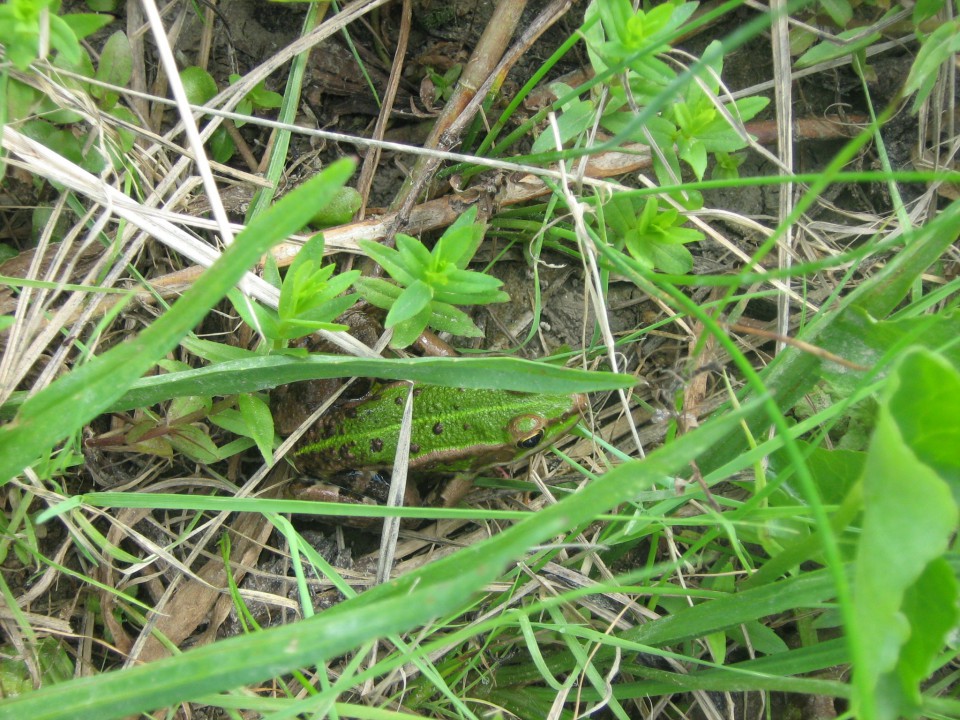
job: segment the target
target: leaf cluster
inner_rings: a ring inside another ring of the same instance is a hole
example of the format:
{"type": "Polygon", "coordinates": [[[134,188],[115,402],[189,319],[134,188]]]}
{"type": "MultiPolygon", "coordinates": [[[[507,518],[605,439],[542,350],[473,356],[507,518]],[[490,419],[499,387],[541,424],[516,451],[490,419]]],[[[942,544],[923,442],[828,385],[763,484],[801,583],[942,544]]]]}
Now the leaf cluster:
{"type": "Polygon", "coordinates": [[[339,331],[348,328],[333,321],[356,302],[357,294],[343,294],[359,277],[361,272],[354,270],[335,274],[336,265],[323,265],[324,243],[323,236],[318,234],[305,244],[288,269],[280,287],[280,298],[276,312],[249,300],[237,293],[230,294],[234,306],[248,325],[255,328],[278,350],[288,342],[320,330],[339,331]]]}
{"type": "Polygon", "coordinates": [[[58,53],[70,64],[79,63],[83,54],[79,41],[112,21],[112,16],[93,14],[79,14],[58,15],[61,5],[60,0],[11,0],[0,7],[0,42],[4,47],[7,58],[21,71],[26,70],[33,61],[39,58],[41,34],[46,34],[49,39],[50,48],[58,53]]]}
{"type": "Polygon", "coordinates": [[[687,219],[673,207],[660,209],[660,200],[654,196],[641,200],[621,193],[612,197],[603,207],[603,219],[613,234],[613,245],[618,249],[626,248],[630,254],[646,268],[658,269],[675,274],[684,274],[690,271],[693,265],[693,258],[685,244],[702,240],[705,236],[699,230],[682,227],[687,219]]]}
{"type": "Polygon", "coordinates": [[[427,326],[467,337],[481,337],[481,331],[466,314],[453,305],[477,305],[508,301],[508,295],[500,289],[502,282],[488,275],[465,269],[483,240],[484,226],[476,222],[476,207],[472,207],[447,229],[431,251],[415,238],[401,234],[396,235],[396,249],[368,241],[360,241],[359,245],[369,256],[379,263],[395,282],[377,278],[360,278],[354,285],[362,297],[375,306],[389,310],[384,326],[393,330],[392,347],[405,347],[415,341],[427,326]]]}
{"type": "MultiPolygon", "coordinates": [[[[132,55],[128,37],[122,32],[113,33],[104,44],[96,70],[88,53],[78,42],[109,24],[114,17],[103,14],[80,14],[56,15],[61,3],[44,0],[16,0],[0,7],[0,40],[7,58],[20,70],[26,70],[39,56],[39,39],[41,32],[49,32],[51,50],[50,63],[53,69],[67,70],[76,75],[123,88],[129,82],[132,71],[132,55]]],[[[5,72],[0,78],[0,97],[5,99],[5,122],[19,122],[23,133],[95,174],[101,172],[110,163],[119,170],[133,146],[135,135],[118,123],[101,134],[106,143],[92,142],[76,133],[74,126],[86,119],[82,113],[58,103],[36,83],[10,77],[5,72]]],[[[118,92],[73,77],[61,76],[57,81],[76,94],[90,98],[100,111],[124,123],[135,125],[136,119],[132,112],[120,104],[118,92]]]]}

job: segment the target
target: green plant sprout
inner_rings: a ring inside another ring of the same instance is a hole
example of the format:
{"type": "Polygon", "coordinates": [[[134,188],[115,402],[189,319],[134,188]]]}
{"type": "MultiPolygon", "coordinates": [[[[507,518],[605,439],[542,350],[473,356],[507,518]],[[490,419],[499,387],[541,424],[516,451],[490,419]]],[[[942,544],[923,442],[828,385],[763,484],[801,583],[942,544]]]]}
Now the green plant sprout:
{"type": "Polygon", "coordinates": [[[348,328],[333,321],[356,302],[357,294],[343,294],[360,276],[360,272],[355,270],[334,274],[336,268],[333,264],[323,266],[324,241],[322,235],[316,235],[304,245],[288,269],[280,287],[280,297],[276,313],[252,301],[246,302],[235,290],[230,296],[235,308],[247,324],[259,330],[265,339],[271,342],[273,350],[280,350],[290,341],[320,330],[341,331],[348,328]]]}
{"type": "Polygon", "coordinates": [[[392,347],[406,347],[415,341],[427,326],[461,336],[478,337],[483,335],[468,315],[453,305],[477,305],[508,301],[510,296],[500,290],[501,280],[465,268],[483,241],[485,227],[475,222],[477,210],[474,205],[447,229],[431,251],[415,238],[401,234],[396,235],[396,248],[389,248],[374,242],[361,240],[358,244],[371,258],[380,264],[396,283],[378,278],[362,277],[353,284],[361,296],[376,307],[389,310],[385,323],[386,328],[393,329],[392,347]]]}
{"type": "Polygon", "coordinates": [[[653,197],[643,200],[619,194],[613,197],[604,205],[603,218],[615,237],[613,245],[619,249],[626,248],[633,257],[645,267],[675,274],[684,274],[690,271],[693,265],[693,258],[685,244],[702,240],[705,235],[696,229],[682,227],[686,219],[674,208],[660,209],[660,201],[653,197]]]}
{"type": "Polygon", "coordinates": [[[462,65],[458,63],[450,67],[447,71],[442,74],[438,73],[431,67],[425,67],[426,77],[433,86],[433,102],[436,103],[441,100],[446,101],[451,97],[457,81],[462,71],[462,65]]]}
{"type": "MultiPolygon", "coordinates": [[[[257,84],[251,91],[247,93],[237,106],[236,112],[241,115],[252,115],[255,109],[275,109],[281,106],[283,98],[280,94],[266,89],[264,80],[257,84]]],[[[231,86],[243,77],[238,74],[230,74],[229,79],[231,86]]],[[[234,123],[238,129],[247,123],[237,119],[234,123]]]]}

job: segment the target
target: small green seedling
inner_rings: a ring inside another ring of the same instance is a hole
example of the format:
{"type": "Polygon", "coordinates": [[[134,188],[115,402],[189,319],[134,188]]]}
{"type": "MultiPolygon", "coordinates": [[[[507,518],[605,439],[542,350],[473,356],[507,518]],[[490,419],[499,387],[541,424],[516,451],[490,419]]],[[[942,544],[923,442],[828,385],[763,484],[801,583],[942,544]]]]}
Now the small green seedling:
{"type": "Polygon", "coordinates": [[[449,100],[451,96],[462,71],[462,65],[458,63],[453,65],[445,72],[442,75],[430,67],[425,68],[426,78],[433,87],[433,93],[432,102],[436,103],[442,100],[445,101],[449,100]]]}
{"type": "Polygon", "coordinates": [[[477,305],[508,301],[510,296],[499,289],[503,282],[482,273],[465,269],[483,240],[484,226],[476,222],[477,207],[472,207],[447,229],[431,251],[415,238],[401,234],[396,235],[396,248],[389,248],[374,242],[362,240],[358,244],[373,259],[381,265],[396,282],[366,277],[359,279],[354,286],[363,298],[375,306],[389,310],[385,323],[386,328],[393,330],[392,346],[398,348],[406,347],[414,342],[427,326],[461,336],[478,337],[483,335],[468,315],[453,305],[477,305]]]}
{"type": "MultiPolygon", "coordinates": [[[[280,107],[284,97],[278,93],[267,90],[265,86],[265,81],[261,81],[237,104],[236,112],[241,115],[252,115],[255,109],[275,109],[280,107]]],[[[241,76],[237,74],[231,74],[229,80],[231,86],[241,80],[241,76]]],[[[236,120],[235,124],[238,129],[246,124],[244,120],[236,120]]]]}
{"type": "Polygon", "coordinates": [[[246,323],[257,329],[272,345],[273,349],[280,350],[290,341],[320,330],[341,331],[348,328],[333,321],[356,302],[357,294],[342,294],[360,277],[360,271],[354,270],[333,275],[336,268],[333,264],[323,266],[324,241],[321,235],[317,235],[305,244],[288,269],[281,286],[277,312],[245,299],[236,293],[229,295],[235,307],[246,323]]]}
{"type": "Polygon", "coordinates": [[[653,197],[642,200],[620,194],[615,196],[604,205],[603,217],[614,236],[614,246],[620,249],[624,248],[645,267],[675,274],[689,273],[693,265],[693,258],[685,244],[702,240],[704,236],[700,231],[681,226],[687,221],[675,208],[660,209],[658,198],[653,197]]]}

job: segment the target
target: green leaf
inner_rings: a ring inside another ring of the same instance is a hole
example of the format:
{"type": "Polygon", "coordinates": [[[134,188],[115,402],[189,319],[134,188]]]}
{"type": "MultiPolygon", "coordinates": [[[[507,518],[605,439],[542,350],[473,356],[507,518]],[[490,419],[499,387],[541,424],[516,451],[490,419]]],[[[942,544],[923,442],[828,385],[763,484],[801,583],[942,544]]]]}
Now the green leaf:
{"type": "MultiPolygon", "coordinates": [[[[840,449],[829,449],[822,447],[812,447],[808,443],[797,442],[804,456],[820,496],[827,505],[840,504],[862,475],[866,458],[866,453],[840,449]]],[[[782,448],[771,456],[771,468],[778,474],[789,471],[791,467],[789,456],[782,448]]],[[[790,485],[788,480],[787,486],[794,497],[801,497],[799,489],[790,485]]]]}
{"type": "MultiPolygon", "coordinates": [[[[92,35],[107,25],[114,20],[113,16],[100,14],[89,14],[75,13],[59,17],[70,31],[74,42],[92,35]]],[[[51,16],[51,22],[56,16],[51,16]]],[[[51,24],[51,32],[53,28],[51,24]]]]}
{"type": "Polygon", "coordinates": [[[409,285],[417,279],[402,262],[397,249],[386,247],[378,243],[367,240],[359,240],[358,245],[368,256],[384,268],[388,274],[404,286],[409,285]]]}
{"type": "Polygon", "coordinates": [[[181,425],[173,429],[167,436],[170,443],[177,451],[200,463],[209,464],[217,462],[220,458],[219,450],[206,433],[199,427],[191,425],[181,425]]]}
{"type": "Polygon", "coordinates": [[[244,322],[250,327],[261,333],[265,339],[274,340],[279,338],[279,319],[275,312],[262,306],[254,300],[245,296],[237,290],[232,290],[227,294],[233,307],[244,322]]]}
{"type": "MultiPolygon", "coordinates": [[[[823,342],[846,359],[866,367],[871,367],[883,361],[884,356],[893,353],[901,353],[908,347],[922,347],[940,352],[955,366],[960,366],[960,347],[953,345],[940,350],[948,338],[957,337],[960,332],[960,312],[955,311],[931,315],[912,316],[896,320],[875,320],[862,308],[855,306],[836,320],[824,334],[823,342]]],[[[857,390],[861,382],[859,378],[851,375],[848,369],[833,363],[824,363],[822,370],[823,376],[830,384],[834,395],[851,395],[857,390]]]]}
{"type": "Polygon", "coordinates": [[[243,393],[238,396],[238,405],[247,430],[244,434],[250,437],[255,441],[260,452],[267,464],[273,464],[273,455],[272,451],[274,435],[274,422],[269,406],[261,399],[255,395],[243,393]]]}
{"type": "Polygon", "coordinates": [[[209,145],[213,159],[220,163],[224,164],[232,158],[236,149],[234,141],[224,127],[220,126],[214,131],[209,141],[209,145]]]}
{"type": "MultiPolygon", "coordinates": [[[[689,250],[681,244],[651,243],[649,247],[650,255],[653,266],[664,272],[674,274],[686,274],[693,268],[693,258],[689,250]]],[[[679,228],[676,230],[684,230],[679,228]]]]}
{"type": "Polygon", "coordinates": [[[877,42],[881,37],[881,33],[873,33],[862,37],[862,28],[853,28],[842,32],[837,35],[837,43],[824,41],[813,47],[805,53],[794,63],[798,69],[808,67],[831,60],[852,55],[867,48],[877,42]]]}
{"type": "Polygon", "coordinates": [[[197,66],[190,66],[180,71],[179,75],[189,102],[194,105],[203,105],[217,94],[218,90],[215,80],[209,72],[197,66]]]}
{"type": "Polygon", "coordinates": [[[941,66],[952,61],[956,53],[960,52],[960,19],[949,22],[945,22],[923,41],[903,88],[903,95],[918,93],[912,106],[912,112],[917,113],[935,85],[941,66]]]}
{"type": "Polygon", "coordinates": [[[945,6],[945,0],[917,0],[913,8],[912,21],[916,27],[926,20],[935,16],[945,6]]]}
{"type": "MultiPolygon", "coordinates": [[[[434,266],[432,255],[420,240],[404,234],[397,234],[395,239],[398,260],[403,264],[405,269],[411,276],[419,279],[434,266]]],[[[411,282],[403,282],[409,286],[411,282]]]]}
{"type": "Polygon", "coordinates": [[[246,421],[238,410],[234,408],[227,408],[219,412],[210,416],[210,421],[219,427],[237,435],[244,436],[249,435],[246,421]]]}
{"type": "MultiPolygon", "coordinates": [[[[954,399],[960,391],[960,375],[939,356],[922,350],[907,354],[891,378],[891,385],[881,409],[865,467],[863,528],[857,551],[855,570],[855,606],[857,626],[850,636],[854,649],[854,686],[859,713],[865,717],[894,718],[912,711],[906,699],[916,694],[918,687],[901,687],[899,693],[890,693],[889,675],[914,683],[918,664],[930,665],[931,632],[938,634],[938,649],[946,639],[942,621],[927,625],[924,618],[910,613],[904,604],[912,587],[930,583],[941,569],[924,570],[944,554],[957,527],[958,513],[955,498],[938,465],[951,472],[956,470],[957,457],[944,461],[943,453],[931,448],[931,438],[956,444],[960,438],[960,422],[954,409],[940,401],[944,390],[954,399]]],[[[938,592],[956,614],[956,586],[938,592]]]]}
{"type": "Polygon", "coordinates": [[[252,98],[257,107],[265,109],[272,109],[281,107],[283,99],[283,95],[265,89],[265,81],[260,81],[249,94],[252,98]]]}
{"type": "Polygon", "coordinates": [[[203,411],[208,412],[212,405],[211,399],[207,396],[196,395],[174,398],[167,410],[166,414],[168,423],[173,424],[173,422],[193,413],[203,411]]]}
{"type": "Polygon", "coordinates": [[[946,639],[955,628],[960,617],[958,605],[958,581],[951,565],[942,557],[934,560],[926,567],[917,582],[906,589],[902,610],[911,626],[911,635],[903,647],[898,668],[899,682],[906,700],[911,708],[919,708],[921,700],[920,687],[937,667],[936,659],[943,650],[946,639]]]}
{"type": "MultiPolygon", "coordinates": [[[[593,124],[595,112],[595,106],[593,102],[586,100],[578,100],[568,106],[557,118],[557,125],[561,148],[570,140],[587,131],[593,124]]],[[[557,139],[554,134],[552,126],[547,125],[532,145],[531,153],[535,154],[557,149],[557,139]]]]}
{"type": "Polygon", "coordinates": [[[483,337],[483,333],[466,313],[453,306],[446,303],[434,301],[431,306],[431,314],[428,324],[435,329],[442,332],[448,332],[454,335],[468,337],[483,337]]]}
{"type": "Polygon", "coordinates": [[[916,456],[918,461],[931,469],[950,486],[956,501],[960,502],[960,435],[960,417],[953,411],[960,407],[960,373],[941,355],[924,351],[909,355],[902,366],[898,378],[900,386],[888,401],[889,412],[895,420],[902,440],[916,456]]]}
{"type": "MultiPolygon", "coordinates": [[[[87,18],[91,16],[77,15],[71,15],[64,17],[49,15],[50,45],[58,51],[68,63],[75,63],[80,61],[82,51],[77,38],[85,36],[75,30],[74,25],[83,26],[82,18],[87,18]]],[[[92,16],[99,19],[102,16],[92,16]]]]}
{"type": "MultiPolygon", "coordinates": [[[[117,31],[109,37],[103,48],[95,77],[99,81],[121,87],[125,87],[131,78],[133,61],[131,47],[127,35],[121,31],[117,31]]],[[[106,107],[112,107],[116,104],[118,96],[116,93],[95,85],[91,85],[91,92],[94,96],[102,100],[106,107]]]]}
{"type": "Polygon", "coordinates": [[[302,246],[289,267],[280,291],[280,298],[278,303],[277,314],[282,318],[293,317],[296,313],[299,289],[295,280],[305,272],[310,272],[315,268],[319,269],[323,262],[325,243],[322,234],[317,234],[311,238],[302,246]]]}
{"type": "MultiPolygon", "coordinates": [[[[132,131],[122,127],[117,127],[116,130],[118,141],[118,148],[121,153],[129,153],[133,148],[136,138],[136,134],[132,131]]],[[[121,106],[116,106],[109,111],[110,115],[130,124],[135,126],[138,125],[138,120],[134,114],[128,108],[121,106]]]]}
{"type": "Polygon", "coordinates": [[[445,301],[458,304],[478,304],[483,301],[478,298],[483,297],[497,298],[485,302],[502,302],[510,298],[504,293],[497,291],[504,283],[497,278],[482,273],[465,270],[454,269],[448,273],[446,279],[451,288],[435,295],[445,301]],[[478,296],[477,300],[470,300],[471,296],[478,296]],[[459,301],[455,298],[466,298],[459,301]]]}
{"type": "Polygon", "coordinates": [[[482,243],[486,227],[484,223],[476,223],[477,211],[477,206],[473,205],[452,224],[446,230],[438,241],[433,253],[438,261],[450,263],[460,269],[465,269],[482,243]]]}
{"type": "Polygon", "coordinates": [[[829,15],[836,25],[841,28],[846,28],[852,18],[853,10],[851,6],[847,0],[820,0],[820,4],[829,15]]]}
{"type": "Polygon", "coordinates": [[[399,286],[381,278],[360,277],[354,283],[354,287],[362,298],[376,307],[383,309],[390,309],[392,305],[400,295],[402,290],[399,286]]]}
{"type": "Polygon", "coordinates": [[[112,401],[107,410],[114,412],[152,405],[183,395],[227,396],[260,391],[302,380],[350,377],[366,377],[390,380],[408,380],[452,387],[493,388],[523,392],[558,393],[591,392],[633,387],[636,381],[631,375],[602,372],[589,372],[511,358],[409,358],[405,359],[359,358],[330,355],[295,357],[287,355],[268,355],[228,361],[187,371],[143,378],[135,382],[127,392],[112,401]]]}
{"type": "Polygon", "coordinates": [[[405,322],[427,311],[424,320],[424,327],[429,316],[429,307],[433,294],[429,286],[418,280],[404,290],[392,307],[386,318],[385,327],[391,328],[400,323],[405,322]]]}
{"type": "Polygon", "coordinates": [[[423,332],[427,325],[431,316],[431,312],[429,307],[424,307],[419,313],[407,319],[397,323],[392,327],[393,333],[390,343],[391,348],[401,349],[407,347],[415,342],[423,332]]]}
{"type": "Polygon", "coordinates": [[[692,169],[698,180],[702,180],[707,164],[707,152],[704,143],[698,139],[694,138],[686,142],[681,143],[680,148],[679,157],[686,162],[692,169]]]}

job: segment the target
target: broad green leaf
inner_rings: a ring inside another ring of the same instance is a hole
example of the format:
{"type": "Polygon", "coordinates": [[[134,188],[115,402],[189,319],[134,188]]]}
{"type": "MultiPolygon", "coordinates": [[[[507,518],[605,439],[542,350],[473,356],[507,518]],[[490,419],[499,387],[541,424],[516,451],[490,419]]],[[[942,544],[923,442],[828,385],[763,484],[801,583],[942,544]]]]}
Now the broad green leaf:
{"type": "Polygon", "coordinates": [[[413,358],[401,359],[361,358],[328,355],[297,357],[286,355],[270,355],[230,361],[187,371],[143,378],[133,383],[129,391],[111,401],[109,411],[122,411],[166,401],[173,397],[205,393],[212,396],[225,396],[258,391],[302,380],[345,377],[367,377],[391,380],[408,380],[452,387],[491,388],[519,391],[552,393],[591,392],[632,387],[637,380],[628,374],[592,372],[510,358],[413,358]]]}
{"type": "MultiPolygon", "coordinates": [[[[864,717],[895,718],[912,709],[896,704],[904,700],[900,692],[891,694],[887,675],[914,678],[919,653],[931,645],[925,634],[936,628],[941,643],[946,639],[940,623],[925,628],[925,619],[905,613],[905,596],[921,578],[927,566],[942,556],[958,526],[957,505],[948,482],[924,457],[929,437],[956,441],[960,427],[954,406],[941,405],[939,398],[944,387],[951,396],[960,385],[959,374],[937,355],[922,350],[908,353],[891,378],[891,388],[881,406],[877,426],[865,464],[863,527],[856,558],[855,581],[855,608],[858,626],[850,632],[854,661],[854,683],[858,710],[864,717]],[[911,647],[910,668],[904,667],[901,655],[910,638],[920,636],[911,647]]],[[[935,463],[943,457],[936,450],[929,455],[935,463]]],[[[910,696],[917,688],[900,688],[910,696]]],[[[956,587],[949,604],[956,606],[956,587]]]]}
{"type": "Polygon", "coordinates": [[[899,390],[889,399],[889,412],[894,419],[903,441],[917,457],[918,461],[930,468],[951,487],[955,498],[960,501],[960,416],[956,411],[960,406],[960,376],[956,364],[950,365],[942,355],[925,352],[911,355],[903,366],[899,380],[899,390]]]}
{"type": "Polygon", "coordinates": [[[944,649],[945,640],[956,627],[960,614],[958,610],[958,581],[953,569],[945,559],[939,558],[931,562],[915,584],[907,588],[902,609],[911,625],[912,632],[901,653],[897,680],[909,705],[917,709],[921,701],[920,686],[936,668],[936,659],[944,649]]]}
{"type": "Polygon", "coordinates": [[[51,22],[54,17],[58,17],[69,29],[75,41],[79,39],[83,39],[93,34],[114,20],[115,19],[109,15],[84,13],[74,13],[65,15],[61,17],[57,16],[51,16],[51,22]]]}
{"type": "MultiPolygon", "coordinates": [[[[117,31],[107,39],[102,52],[95,77],[99,81],[121,87],[125,87],[129,81],[132,73],[133,58],[130,43],[126,33],[117,31]]],[[[107,107],[113,107],[118,97],[116,93],[95,85],[91,85],[91,92],[94,96],[103,100],[107,107]]]]}
{"type": "Polygon", "coordinates": [[[189,66],[180,71],[179,76],[189,103],[195,105],[203,105],[218,93],[218,89],[215,81],[210,73],[198,66],[189,66]]]}
{"type": "Polygon", "coordinates": [[[429,305],[433,295],[430,287],[421,281],[417,280],[402,292],[399,298],[393,305],[385,320],[385,328],[391,328],[398,324],[406,321],[426,311],[429,318],[429,305]]]}

